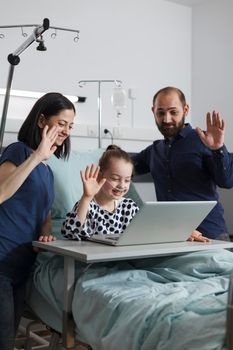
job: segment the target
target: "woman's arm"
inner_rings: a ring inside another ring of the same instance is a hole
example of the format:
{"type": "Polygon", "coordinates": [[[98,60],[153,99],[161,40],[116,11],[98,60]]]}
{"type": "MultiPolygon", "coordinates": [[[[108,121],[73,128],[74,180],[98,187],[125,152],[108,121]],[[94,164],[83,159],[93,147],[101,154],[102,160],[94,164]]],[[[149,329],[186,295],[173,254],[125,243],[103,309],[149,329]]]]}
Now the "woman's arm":
{"type": "Polygon", "coordinates": [[[54,145],[57,135],[57,127],[54,127],[49,130],[47,125],[43,130],[41,143],[38,147],[22,164],[17,167],[12,163],[8,161],[4,162],[0,167],[0,204],[11,197],[19,188],[34,168],[42,161],[47,159],[55,152],[56,148],[54,145]]]}
{"type": "MultiPolygon", "coordinates": [[[[42,227],[41,228],[40,236],[38,237],[38,241],[43,242],[50,242],[56,240],[56,237],[52,235],[52,224],[51,213],[50,211],[47,217],[43,223],[42,227]]],[[[42,251],[41,249],[37,247],[33,247],[33,250],[36,252],[42,251]]]]}
{"type": "Polygon", "coordinates": [[[56,240],[56,236],[55,238],[52,234],[52,222],[51,213],[50,211],[47,217],[43,223],[42,227],[41,228],[40,236],[39,236],[38,240],[44,242],[49,242],[55,240],[56,240]]]}

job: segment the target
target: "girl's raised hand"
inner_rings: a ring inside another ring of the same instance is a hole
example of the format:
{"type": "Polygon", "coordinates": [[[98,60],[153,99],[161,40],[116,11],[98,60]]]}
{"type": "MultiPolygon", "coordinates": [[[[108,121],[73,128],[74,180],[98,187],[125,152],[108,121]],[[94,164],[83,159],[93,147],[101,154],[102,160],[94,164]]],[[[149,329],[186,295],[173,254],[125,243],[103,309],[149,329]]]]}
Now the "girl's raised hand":
{"type": "Polygon", "coordinates": [[[98,192],[105,182],[106,180],[105,178],[99,179],[101,180],[98,179],[100,168],[98,165],[95,169],[95,165],[93,163],[91,166],[87,166],[85,170],[85,172],[81,171],[80,172],[83,184],[83,195],[87,197],[93,198],[98,192]]]}

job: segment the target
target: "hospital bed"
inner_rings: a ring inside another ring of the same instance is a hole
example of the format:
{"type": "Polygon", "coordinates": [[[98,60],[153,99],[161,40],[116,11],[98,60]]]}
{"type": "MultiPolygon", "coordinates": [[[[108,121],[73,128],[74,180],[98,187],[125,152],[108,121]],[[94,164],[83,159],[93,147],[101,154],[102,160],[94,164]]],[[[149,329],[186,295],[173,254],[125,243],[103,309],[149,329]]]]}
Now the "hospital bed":
{"type": "MultiPolygon", "coordinates": [[[[111,350],[120,349],[133,350],[204,349],[202,350],[226,349],[226,339],[229,345],[228,349],[233,349],[231,335],[232,313],[232,281],[230,285],[230,292],[228,294],[230,277],[233,269],[233,254],[223,249],[213,251],[196,252],[166,257],[91,264],[85,264],[77,262],[75,272],[76,282],[72,304],[72,308],[75,336],[76,340],[82,344],[88,344],[92,349],[111,350]]],[[[33,276],[29,283],[28,304],[33,313],[56,334],[64,332],[62,321],[63,317],[63,292],[64,267],[62,257],[53,253],[43,252],[38,254],[33,276]]],[[[60,227],[66,213],[70,210],[81,195],[82,187],[79,171],[89,164],[98,162],[101,150],[80,153],[73,151],[67,164],[53,157],[49,160],[49,164],[53,170],[55,179],[55,190],[56,196],[52,212],[53,222],[53,232],[61,239],[60,227]]],[[[132,185],[129,196],[140,204],[141,199],[132,185]]]]}

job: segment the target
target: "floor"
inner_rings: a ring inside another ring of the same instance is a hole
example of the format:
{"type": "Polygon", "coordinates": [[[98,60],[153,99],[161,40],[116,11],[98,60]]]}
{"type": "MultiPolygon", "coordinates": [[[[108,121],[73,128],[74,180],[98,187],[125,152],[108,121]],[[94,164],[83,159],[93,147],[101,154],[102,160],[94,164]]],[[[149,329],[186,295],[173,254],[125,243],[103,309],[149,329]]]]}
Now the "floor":
{"type": "MultiPolygon", "coordinates": [[[[43,324],[39,321],[35,321],[26,318],[22,318],[19,328],[15,344],[14,350],[65,350],[61,343],[61,339],[59,334],[52,332],[43,324]]],[[[74,350],[90,350],[90,348],[80,344],[76,344],[76,345],[74,350]]]]}
{"type": "Polygon", "coordinates": [[[56,345],[53,347],[50,345],[52,334],[48,328],[40,322],[34,321],[29,319],[23,318],[21,321],[16,339],[15,346],[15,350],[46,350],[51,349],[57,350],[61,348],[58,342],[59,337],[57,335],[56,341],[56,345]]]}

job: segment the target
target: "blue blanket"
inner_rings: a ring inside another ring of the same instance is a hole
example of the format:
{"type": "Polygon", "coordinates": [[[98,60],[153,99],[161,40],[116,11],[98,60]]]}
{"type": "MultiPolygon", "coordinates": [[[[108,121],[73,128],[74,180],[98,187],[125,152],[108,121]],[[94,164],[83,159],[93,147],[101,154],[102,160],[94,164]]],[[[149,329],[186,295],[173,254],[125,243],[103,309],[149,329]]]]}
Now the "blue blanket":
{"type": "MultiPolygon", "coordinates": [[[[233,254],[225,249],[213,251],[195,252],[177,256],[139,260],[86,265],[77,263],[76,268],[76,283],[72,307],[76,327],[77,337],[81,340],[91,345],[93,349],[110,350],[172,350],[223,350],[226,327],[226,311],[229,277],[233,269],[233,254]]],[[[63,259],[58,256],[54,256],[49,259],[46,259],[36,267],[34,277],[34,285],[36,289],[57,313],[62,319],[63,287],[63,259]]]]}

